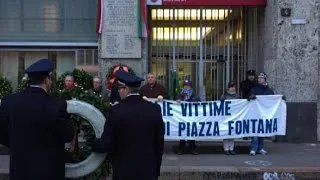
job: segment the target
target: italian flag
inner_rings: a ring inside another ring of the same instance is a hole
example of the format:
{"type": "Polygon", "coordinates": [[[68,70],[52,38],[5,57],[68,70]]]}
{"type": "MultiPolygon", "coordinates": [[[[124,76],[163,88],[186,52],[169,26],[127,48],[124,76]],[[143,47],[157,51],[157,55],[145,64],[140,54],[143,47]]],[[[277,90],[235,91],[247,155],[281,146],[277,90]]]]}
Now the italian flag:
{"type": "Polygon", "coordinates": [[[99,34],[101,34],[102,30],[103,14],[104,13],[103,11],[103,6],[104,8],[103,4],[103,0],[98,0],[98,4],[97,15],[97,21],[96,32],[99,34]]]}
{"type": "Polygon", "coordinates": [[[138,19],[138,37],[143,38],[147,38],[148,34],[147,25],[147,9],[146,0],[138,0],[137,6],[138,5],[137,9],[138,9],[137,15],[138,19]]]}

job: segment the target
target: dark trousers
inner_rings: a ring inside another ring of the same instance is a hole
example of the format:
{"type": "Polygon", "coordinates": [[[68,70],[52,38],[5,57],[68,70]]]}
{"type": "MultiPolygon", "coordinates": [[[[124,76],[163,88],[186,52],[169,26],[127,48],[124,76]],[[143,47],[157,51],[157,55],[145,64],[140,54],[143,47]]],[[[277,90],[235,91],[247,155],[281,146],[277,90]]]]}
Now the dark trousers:
{"type": "MultiPolygon", "coordinates": [[[[187,140],[187,144],[188,143],[191,150],[194,150],[196,147],[195,140],[187,140]]],[[[186,143],[186,141],[184,140],[180,140],[179,143],[179,149],[185,149],[186,143]]]]}

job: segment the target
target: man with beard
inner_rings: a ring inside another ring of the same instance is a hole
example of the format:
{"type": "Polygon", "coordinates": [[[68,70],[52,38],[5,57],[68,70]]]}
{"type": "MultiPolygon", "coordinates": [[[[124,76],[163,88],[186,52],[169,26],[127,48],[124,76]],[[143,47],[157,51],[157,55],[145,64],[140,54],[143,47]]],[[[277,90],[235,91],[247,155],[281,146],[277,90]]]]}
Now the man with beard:
{"type": "Polygon", "coordinates": [[[100,139],[97,139],[93,147],[93,152],[102,153],[106,152],[111,153],[113,173],[113,180],[157,180],[160,175],[160,168],[162,160],[164,139],[164,123],[162,117],[160,106],[151,102],[143,100],[139,93],[139,88],[143,79],[122,70],[119,70],[116,74],[118,81],[118,92],[121,100],[118,104],[111,106],[106,114],[106,122],[104,127],[104,131],[100,139]]]}

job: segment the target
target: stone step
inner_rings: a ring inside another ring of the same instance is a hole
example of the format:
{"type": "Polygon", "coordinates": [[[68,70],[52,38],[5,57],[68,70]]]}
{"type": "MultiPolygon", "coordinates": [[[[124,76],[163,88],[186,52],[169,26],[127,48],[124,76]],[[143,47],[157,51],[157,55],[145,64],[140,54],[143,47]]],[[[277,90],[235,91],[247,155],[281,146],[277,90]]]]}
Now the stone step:
{"type": "MultiPolygon", "coordinates": [[[[197,142],[197,144],[199,147],[199,151],[204,154],[217,153],[219,154],[221,152],[222,154],[222,140],[215,140],[211,141],[207,141],[197,142]]],[[[246,154],[248,153],[248,149],[251,141],[250,140],[236,139],[235,142],[235,148],[241,151],[238,152],[242,153],[242,152],[246,154]]],[[[165,150],[164,148],[165,153],[167,153],[176,152],[178,143],[180,142],[176,141],[166,141],[165,144],[165,150]]],[[[8,148],[4,147],[5,146],[0,145],[0,155],[4,155],[9,153],[9,152],[8,148]]],[[[85,140],[82,136],[79,136],[79,147],[84,146],[85,140]]],[[[273,142],[271,138],[268,138],[264,141],[267,143],[273,142]]]]}
{"type": "MultiPolygon", "coordinates": [[[[223,149],[222,140],[218,140],[214,141],[208,141],[196,142],[197,147],[197,151],[201,154],[222,154],[224,153],[223,149]]],[[[249,140],[235,140],[235,150],[237,153],[238,154],[248,154],[250,150],[250,145],[251,141],[249,140]]],[[[166,143],[165,141],[164,152],[166,154],[168,154],[177,153],[178,147],[179,142],[173,141],[167,141],[166,143]]],[[[272,143],[272,140],[265,139],[265,143],[268,144],[272,143]]],[[[186,151],[188,151],[188,147],[186,143],[186,151]]]]}
{"type": "Polygon", "coordinates": [[[314,168],[283,167],[279,168],[272,167],[266,168],[255,168],[239,167],[241,168],[233,167],[180,167],[180,169],[176,169],[173,167],[168,167],[166,171],[164,167],[159,180],[212,180],[216,179],[223,180],[299,180],[313,180],[320,179],[320,167],[314,168]]]}
{"type": "MultiPolygon", "coordinates": [[[[320,168],[299,168],[295,167],[267,168],[247,168],[225,167],[182,167],[179,169],[175,167],[163,167],[159,180],[212,180],[216,179],[223,180],[275,180],[273,179],[282,180],[315,180],[320,179],[320,168]]],[[[0,174],[0,180],[10,180],[7,174],[0,174]]]]}

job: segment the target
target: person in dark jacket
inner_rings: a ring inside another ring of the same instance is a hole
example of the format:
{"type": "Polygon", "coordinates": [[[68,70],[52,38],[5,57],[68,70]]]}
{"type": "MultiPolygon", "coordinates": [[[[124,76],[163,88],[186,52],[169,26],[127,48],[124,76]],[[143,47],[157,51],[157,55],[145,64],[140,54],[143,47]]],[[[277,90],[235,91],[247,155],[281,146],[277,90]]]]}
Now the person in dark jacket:
{"type": "Polygon", "coordinates": [[[257,84],[256,79],[256,74],[255,70],[248,70],[246,73],[246,79],[240,83],[240,89],[242,93],[242,97],[245,99],[248,99],[249,98],[251,89],[257,84]]]}
{"type": "Polygon", "coordinates": [[[108,100],[108,96],[107,93],[103,92],[102,87],[102,81],[100,77],[94,77],[93,80],[93,84],[92,93],[97,96],[101,97],[105,100],[107,101],[108,100]]]}
{"type": "MultiPolygon", "coordinates": [[[[193,91],[192,86],[192,82],[189,80],[185,80],[183,84],[184,87],[181,92],[177,95],[176,99],[177,103],[180,103],[182,101],[192,102],[196,102],[201,101],[198,95],[193,91]]],[[[195,140],[190,140],[186,141],[188,142],[190,149],[191,154],[196,155],[198,155],[198,153],[196,149],[196,145],[195,140]]],[[[181,155],[185,153],[185,146],[186,142],[185,140],[181,140],[179,141],[178,154],[181,155]]]]}
{"type": "MultiPolygon", "coordinates": [[[[251,69],[246,72],[246,79],[241,82],[240,85],[240,89],[242,93],[242,97],[243,99],[247,99],[249,98],[251,89],[257,84],[256,79],[256,71],[251,69]]],[[[248,140],[248,138],[246,137],[243,138],[244,140],[248,140]]]]}
{"type": "Polygon", "coordinates": [[[53,69],[54,65],[52,61],[47,59],[42,59],[31,65],[25,72],[28,74],[30,86],[22,92],[10,95],[4,98],[1,103],[0,114],[0,144],[7,146],[10,150],[10,180],[65,180],[65,143],[69,142],[73,139],[74,131],[72,124],[67,112],[67,103],[63,100],[59,100],[49,96],[48,92],[51,87],[52,82],[50,73],[53,69]]]}
{"type": "MultiPolygon", "coordinates": [[[[258,82],[256,86],[251,89],[249,98],[247,99],[251,100],[256,98],[256,95],[274,95],[274,91],[268,86],[267,81],[267,75],[263,72],[258,75],[258,82]]],[[[266,155],[267,153],[267,152],[264,148],[264,137],[252,137],[251,146],[250,155],[253,156],[258,153],[261,154],[266,155]]]]}
{"type": "Polygon", "coordinates": [[[149,73],[147,77],[147,84],[146,84],[140,88],[140,95],[144,98],[142,99],[148,100],[148,98],[156,98],[160,101],[162,101],[164,99],[168,99],[169,97],[167,92],[165,88],[160,84],[156,81],[156,77],[154,73],[149,73]]]}
{"type": "Polygon", "coordinates": [[[93,147],[93,152],[102,153],[108,152],[111,153],[113,173],[113,180],[156,180],[160,175],[160,169],[162,160],[164,141],[164,123],[162,118],[161,109],[159,105],[143,100],[139,93],[139,88],[143,79],[124,71],[120,70],[116,73],[118,80],[118,91],[122,100],[117,104],[109,108],[108,112],[106,114],[106,122],[104,127],[104,131],[100,139],[97,139],[93,147]]]}
{"type": "Polygon", "coordinates": [[[113,83],[111,88],[110,101],[111,104],[116,104],[121,101],[121,99],[118,93],[118,81],[116,78],[115,81],[113,83]]]}
{"type": "MultiPolygon", "coordinates": [[[[236,85],[234,81],[230,81],[228,84],[228,87],[225,93],[222,95],[220,100],[222,101],[230,99],[239,99],[239,97],[236,91],[236,85]]],[[[223,139],[223,148],[226,155],[235,155],[234,146],[234,139],[223,139]]]]}

